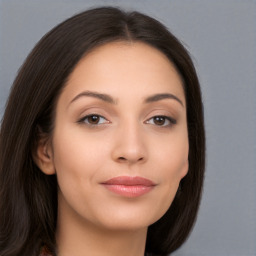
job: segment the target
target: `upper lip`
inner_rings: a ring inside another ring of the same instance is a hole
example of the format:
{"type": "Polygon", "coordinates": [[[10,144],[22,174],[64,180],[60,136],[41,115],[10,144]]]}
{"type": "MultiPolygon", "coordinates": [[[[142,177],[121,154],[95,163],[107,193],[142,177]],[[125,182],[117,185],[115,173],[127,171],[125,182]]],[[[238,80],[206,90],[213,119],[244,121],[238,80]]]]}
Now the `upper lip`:
{"type": "Polygon", "coordinates": [[[117,176],[119,177],[115,177],[103,182],[102,183],[102,184],[109,185],[117,185],[134,186],[138,185],[143,186],[155,186],[156,184],[152,181],[148,179],[142,177],[136,176],[117,176]]]}

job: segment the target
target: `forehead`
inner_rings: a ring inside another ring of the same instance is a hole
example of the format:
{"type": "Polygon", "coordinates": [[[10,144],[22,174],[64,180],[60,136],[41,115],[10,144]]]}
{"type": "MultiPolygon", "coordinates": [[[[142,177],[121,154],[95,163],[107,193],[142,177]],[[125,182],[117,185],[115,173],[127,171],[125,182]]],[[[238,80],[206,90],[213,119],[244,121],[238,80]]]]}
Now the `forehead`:
{"type": "Polygon", "coordinates": [[[113,92],[113,96],[117,95],[125,88],[134,93],[139,91],[150,94],[160,92],[169,91],[184,99],[182,80],[171,61],[161,52],[155,48],[142,42],[112,42],[96,48],[91,51],[82,58],[75,67],[73,71],[70,75],[64,90],[67,94],[72,95],[76,94],[86,89],[91,90],[98,90],[105,93],[113,92]]]}
{"type": "Polygon", "coordinates": [[[105,68],[108,66],[111,70],[111,66],[105,64],[120,64],[119,67],[129,68],[129,64],[135,67],[140,67],[143,71],[146,67],[150,72],[150,68],[156,70],[158,66],[162,70],[168,69],[169,73],[170,69],[178,75],[178,73],[173,63],[168,59],[166,55],[159,50],[145,43],[141,42],[118,41],[116,42],[111,42],[95,48],[88,52],[78,63],[73,70],[77,72],[71,72],[70,79],[72,79],[80,69],[82,69],[88,65],[91,67],[97,67],[96,66],[105,68]]]}

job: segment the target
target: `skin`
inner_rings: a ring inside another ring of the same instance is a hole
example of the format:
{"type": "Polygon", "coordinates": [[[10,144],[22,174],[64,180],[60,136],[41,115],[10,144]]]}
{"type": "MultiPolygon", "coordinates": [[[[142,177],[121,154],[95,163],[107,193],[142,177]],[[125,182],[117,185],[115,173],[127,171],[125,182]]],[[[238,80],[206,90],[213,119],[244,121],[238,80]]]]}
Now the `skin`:
{"type": "Polygon", "coordinates": [[[41,170],[48,175],[57,174],[59,189],[58,197],[59,201],[58,219],[56,236],[60,256],[106,255],[143,256],[144,252],[148,226],[155,222],[163,216],[173,201],[181,179],[185,176],[188,170],[188,139],[186,115],[186,105],[182,82],[172,63],[168,60],[166,56],[156,49],[143,43],[135,42],[114,42],[99,47],[88,54],[77,64],[58,100],[56,110],[55,128],[49,140],[40,140],[37,152],[36,161],[41,170]],[[117,176],[140,176],[151,180],[156,184],[151,191],[143,195],[135,197],[125,197],[112,192],[100,183],[117,176]],[[110,95],[112,103],[106,101],[90,95],[80,95],[87,91],[110,95]],[[169,93],[175,96],[171,98],[164,98],[148,102],[144,101],[153,95],[169,93]],[[155,119],[156,116],[166,116],[176,120],[172,123],[167,118],[155,119]],[[88,115],[96,115],[94,124],[88,115]]]}

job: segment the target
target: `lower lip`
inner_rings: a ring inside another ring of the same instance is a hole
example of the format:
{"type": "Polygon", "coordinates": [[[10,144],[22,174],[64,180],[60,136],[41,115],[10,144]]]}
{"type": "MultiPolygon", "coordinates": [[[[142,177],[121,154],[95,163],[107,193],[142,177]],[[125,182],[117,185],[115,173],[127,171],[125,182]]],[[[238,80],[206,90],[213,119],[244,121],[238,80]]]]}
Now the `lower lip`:
{"type": "Polygon", "coordinates": [[[135,185],[119,185],[103,184],[107,189],[116,194],[126,197],[132,198],[141,196],[151,191],[154,187],[154,186],[135,185]]]}

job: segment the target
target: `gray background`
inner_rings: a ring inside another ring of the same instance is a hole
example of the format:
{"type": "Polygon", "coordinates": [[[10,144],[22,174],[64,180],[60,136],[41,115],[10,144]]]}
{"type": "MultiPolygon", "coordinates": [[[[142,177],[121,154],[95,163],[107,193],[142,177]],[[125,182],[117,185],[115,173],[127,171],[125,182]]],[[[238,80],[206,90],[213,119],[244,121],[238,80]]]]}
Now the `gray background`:
{"type": "Polygon", "coordinates": [[[250,0],[161,0],[99,1],[67,0],[0,0],[0,117],[2,116],[9,89],[20,65],[34,45],[46,32],[58,23],[78,12],[93,6],[104,5],[112,5],[124,7],[129,10],[134,9],[151,15],[166,24],[173,33],[184,42],[193,57],[200,79],[204,99],[207,139],[207,163],[204,192],[197,222],[191,235],[187,242],[173,256],[249,256],[256,255],[256,83],[256,1],[250,0]]]}

